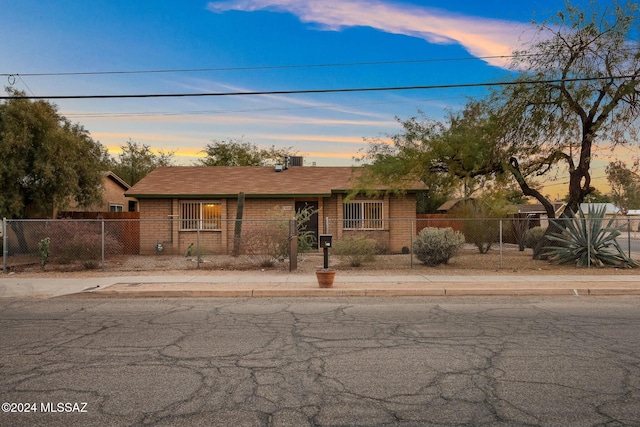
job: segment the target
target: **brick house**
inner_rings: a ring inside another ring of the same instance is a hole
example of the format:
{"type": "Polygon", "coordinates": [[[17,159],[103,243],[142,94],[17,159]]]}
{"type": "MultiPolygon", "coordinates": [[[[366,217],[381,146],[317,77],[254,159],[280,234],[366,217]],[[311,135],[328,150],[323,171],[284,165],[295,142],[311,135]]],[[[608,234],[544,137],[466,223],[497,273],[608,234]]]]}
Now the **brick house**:
{"type": "Polygon", "coordinates": [[[380,197],[357,196],[345,201],[358,173],[358,168],[346,167],[309,167],[297,166],[288,168],[227,166],[215,167],[183,166],[157,168],[126,192],[126,196],[138,198],[140,216],[140,254],[153,253],[160,241],[165,250],[175,253],[183,253],[199,234],[200,243],[213,253],[228,254],[232,251],[238,196],[241,191],[245,193],[243,221],[266,219],[276,210],[292,218],[296,211],[307,206],[318,210],[306,228],[316,234],[325,232],[325,218],[329,218],[335,226],[330,232],[337,239],[356,233],[364,233],[374,237],[391,252],[399,252],[410,242],[409,222],[390,221],[395,218],[415,219],[416,205],[416,191],[427,189],[422,183],[417,183],[406,190],[404,195],[391,194],[383,185],[373,190],[380,190],[380,197]]]}

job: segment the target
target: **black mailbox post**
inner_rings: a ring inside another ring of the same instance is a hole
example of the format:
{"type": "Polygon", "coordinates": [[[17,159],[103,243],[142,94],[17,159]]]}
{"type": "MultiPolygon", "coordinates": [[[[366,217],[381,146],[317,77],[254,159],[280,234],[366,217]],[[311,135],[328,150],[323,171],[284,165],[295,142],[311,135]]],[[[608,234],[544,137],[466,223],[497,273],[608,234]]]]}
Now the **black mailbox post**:
{"type": "Polygon", "coordinates": [[[332,235],[330,234],[320,234],[319,237],[319,244],[322,249],[323,249],[324,255],[324,267],[325,269],[329,268],[328,265],[328,250],[332,245],[332,235]]]}

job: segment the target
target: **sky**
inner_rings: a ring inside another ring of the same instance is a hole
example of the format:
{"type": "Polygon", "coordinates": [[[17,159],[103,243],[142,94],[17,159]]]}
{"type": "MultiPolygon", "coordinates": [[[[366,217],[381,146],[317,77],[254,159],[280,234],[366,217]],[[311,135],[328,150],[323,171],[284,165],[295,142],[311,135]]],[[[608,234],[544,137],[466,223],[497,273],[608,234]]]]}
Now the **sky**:
{"type": "MultiPolygon", "coordinates": [[[[512,78],[505,57],[534,35],[532,20],[541,21],[564,8],[564,0],[543,0],[535,2],[446,0],[427,1],[365,0],[158,0],[150,1],[108,0],[0,1],[0,82],[35,96],[194,93],[224,93],[450,85],[504,81],[512,78]]],[[[484,96],[486,87],[463,88],[337,93],[124,99],[55,100],[61,114],[82,125],[115,156],[129,139],[157,150],[173,151],[176,164],[193,165],[206,145],[216,141],[237,140],[267,147],[289,148],[304,157],[305,165],[329,166],[353,165],[372,139],[387,140],[402,129],[397,122],[422,113],[437,120],[462,107],[470,99],[484,96]]],[[[604,164],[595,166],[594,177],[604,176],[604,164]]],[[[566,184],[556,189],[561,197],[566,193],[566,184]]]]}

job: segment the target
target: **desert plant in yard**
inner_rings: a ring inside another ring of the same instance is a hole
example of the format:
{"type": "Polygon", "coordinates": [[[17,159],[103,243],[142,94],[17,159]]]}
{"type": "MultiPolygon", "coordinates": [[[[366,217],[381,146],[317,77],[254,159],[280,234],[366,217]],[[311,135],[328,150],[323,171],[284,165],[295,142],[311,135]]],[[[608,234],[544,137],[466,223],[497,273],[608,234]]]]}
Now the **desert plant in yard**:
{"type": "Polygon", "coordinates": [[[50,254],[50,237],[46,237],[39,241],[38,246],[39,251],[41,256],[41,265],[42,269],[44,269],[46,264],[47,264],[50,254]]]}
{"type": "Polygon", "coordinates": [[[525,246],[532,249],[536,247],[538,243],[543,237],[547,229],[542,227],[537,226],[527,230],[525,234],[525,246]]]}
{"type": "Polygon", "coordinates": [[[526,246],[526,236],[529,229],[530,219],[526,216],[518,215],[511,219],[511,230],[520,251],[524,251],[526,246]]]}
{"type": "Polygon", "coordinates": [[[462,231],[467,242],[475,245],[480,253],[486,253],[490,250],[493,243],[498,242],[500,233],[500,218],[504,218],[506,213],[505,209],[499,206],[494,206],[490,200],[478,200],[468,199],[450,212],[453,217],[460,218],[465,218],[462,222],[462,231]]]}
{"type": "Polygon", "coordinates": [[[351,236],[334,242],[333,245],[332,252],[339,258],[348,262],[351,267],[359,267],[364,263],[374,261],[377,250],[378,243],[375,239],[364,236],[351,236]]]}
{"type": "MultiPolygon", "coordinates": [[[[100,223],[95,221],[71,221],[60,220],[50,223],[48,231],[52,234],[51,251],[56,262],[69,264],[75,262],[85,263],[87,261],[92,261],[97,262],[101,259],[103,238],[101,231],[100,223]]],[[[122,243],[112,233],[106,232],[104,238],[104,249],[106,254],[117,254],[122,252],[122,243]]]]}
{"type": "Polygon", "coordinates": [[[263,267],[272,267],[276,261],[282,260],[288,256],[289,221],[281,217],[281,219],[273,219],[254,222],[247,222],[244,224],[242,245],[243,251],[253,259],[256,265],[263,267]]]}
{"type": "Polygon", "coordinates": [[[581,267],[592,266],[602,267],[606,265],[622,267],[639,267],[638,263],[626,256],[616,239],[620,234],[620,227],[614,227],[615,216],[606,221],[605,216],[605,208],[593,208],[589,207],[586,215],[580,208],[578,215],[563,221],[564,231],[560,233],[550,233],[547,237],[551,242],[555,242],[555,246],[547,246],[545,250],[551,261],[563,264],[574,264],[581,267]]]}
{"type": "Polygon", "coordinates": [[[308,206],[298,210],[295,215],[297,236],[298,240],[298,252],[307,252],[315,248],[317,244],[315,234],[312,230],[308,230],[307,227],[313,215],[317,214],[318,210],[308,206]]]}
{"type": "Polygon", "coordinates": [[[456,255],[459,249],[465,243],[465,238],[463,234],[450,228],[434,228],[428,227],[421,230],[413,244],[413,250],[416,257],[424,264],[430,266],[434,266],[447,263],[452,257],[456,255]]]}

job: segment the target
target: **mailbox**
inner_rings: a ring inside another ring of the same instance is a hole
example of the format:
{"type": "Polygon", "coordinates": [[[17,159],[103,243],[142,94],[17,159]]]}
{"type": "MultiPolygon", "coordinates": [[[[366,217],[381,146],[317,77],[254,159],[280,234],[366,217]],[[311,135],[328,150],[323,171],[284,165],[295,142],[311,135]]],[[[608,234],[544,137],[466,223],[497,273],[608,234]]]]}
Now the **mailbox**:
{"type": "Polygon", "coordinates": [[[319,237],[319,244],[320,248],[330,248],[332,245],[332,235],[330,234],[320,234],[319,237]]]}

